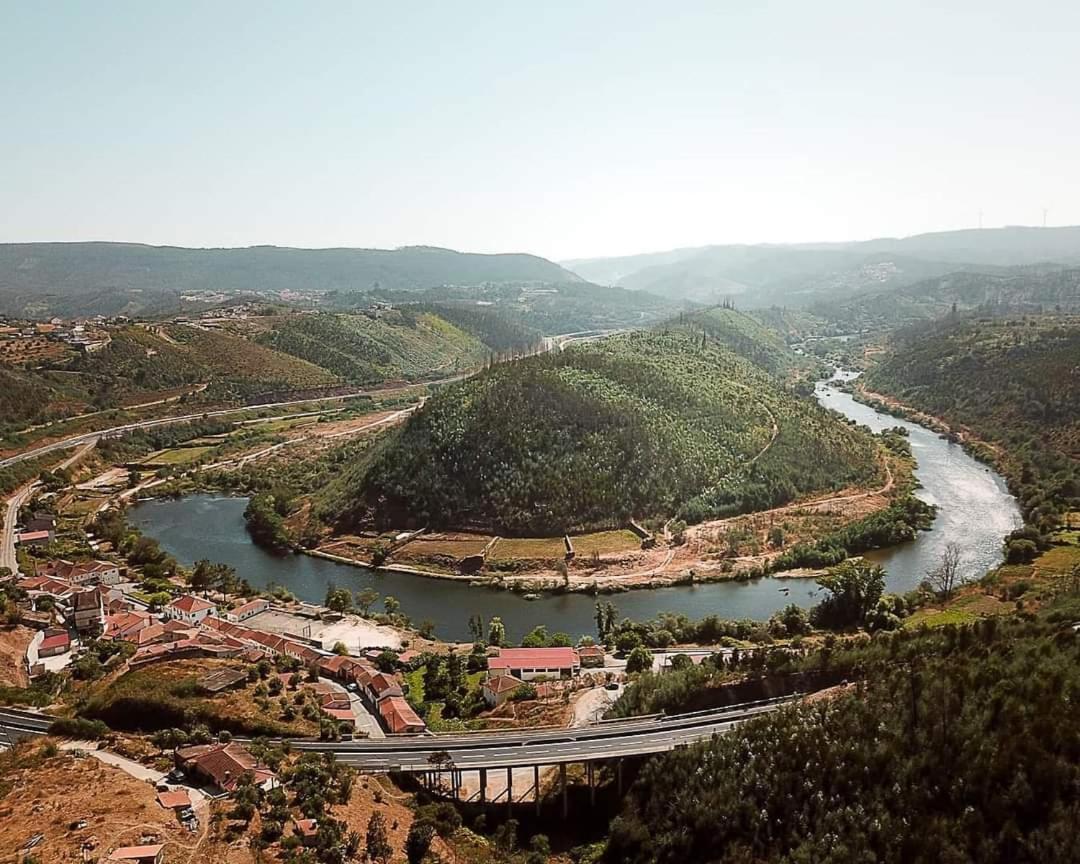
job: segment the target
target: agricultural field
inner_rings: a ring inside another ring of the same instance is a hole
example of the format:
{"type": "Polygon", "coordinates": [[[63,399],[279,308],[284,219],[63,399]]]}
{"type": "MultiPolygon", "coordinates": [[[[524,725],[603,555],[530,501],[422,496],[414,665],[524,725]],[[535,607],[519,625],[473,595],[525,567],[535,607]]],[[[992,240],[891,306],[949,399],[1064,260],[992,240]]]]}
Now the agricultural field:
{"type": "Polygon", "coordinates": [[[480,554],[493,538],[489,536],[464,533],[440,533],[422,535],[395,550],[392,556],[393,562],[406,563],[412,561],[437,560],[459,562],[465,558],[480,554]]]}
{"type": "Polygon", "coordinates": [[[141,461],[141,464],[147,468],[174,467],[192,464],[198,461],[213,450],[214,446],[192,446],[190,447],[181,447],[165,450],[161,450],[151,454],[141,461]]]}
{"type": "Polygon", "coordinates": [[[562,536],[543,538],[519,538],[501,537],[489,556],[489,560],[493,562],[500,562],[518,560],[537,560],[541,561],[562,560],[565,556],[565,548],[562,536]]]}
{"type": "Polygon", "coordinates": [[[589,557],[595,553],[600,556],[616,555],[641,549],[641,539],[630,530],[623,529],[575,536],[571,538],[575,552],[576,557],[589,557]]]}

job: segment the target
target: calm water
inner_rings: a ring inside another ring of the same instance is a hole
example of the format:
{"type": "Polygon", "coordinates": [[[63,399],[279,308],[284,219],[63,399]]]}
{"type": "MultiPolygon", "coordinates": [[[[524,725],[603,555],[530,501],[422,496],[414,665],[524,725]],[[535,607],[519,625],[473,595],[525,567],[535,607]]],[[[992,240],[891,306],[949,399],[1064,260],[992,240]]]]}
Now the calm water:
{"type": "MultiPolygon", "coordinates": [[[[501,616],[511,637],[520,637],[538,623],[576,636],[594,632],[593,613],[596,599],[587,595],[554,595],[530,602],[508,592],[406,574],[377,572],[302,555],[272,556],[250,542],[242,519],[247,499],[200,494],[181,499],[143,502],[130,511],[130,520],[187,566],[202,558],[228,563],[255,586],[283,585],[303,600],[322,602],[330,582],[354,590],[373,585],[382,595],[394,595],[414,621],[432,620],[443,638],[468,639],[467,621],[471,615],[501,616]]],[[[945,543],[955,539],[964,548],[964,566],[969,573],[980,574],[1000,562],[1001,537],[1021,523],[1019,513],[1001,478],[951,444],[919,426],[881,414],[824,385],[818,385],[818,400],[876,431],[896,425],[907,427],[919,465],[916,473],[923,486],[919,496],[941,508],[933,528],[909,544],[872,555],[889,570],[888,590],[901,592],[915,586],[936,562],[945,543]]],[[[661,611],[683,613],[695,619],[711,613],[730,618],[765,618],[791,601],[805,605],[815,602],[816,587],[811,581],[765,578],[752,583],[722,583],[628,592],[599,598],[614,602],[621,615],[645,619],[661,611]]]]}

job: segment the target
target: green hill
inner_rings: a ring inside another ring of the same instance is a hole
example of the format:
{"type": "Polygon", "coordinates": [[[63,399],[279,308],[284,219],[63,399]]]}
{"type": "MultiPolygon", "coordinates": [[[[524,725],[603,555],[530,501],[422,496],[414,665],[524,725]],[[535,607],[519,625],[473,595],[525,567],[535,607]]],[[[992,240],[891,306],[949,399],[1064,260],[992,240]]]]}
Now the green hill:
{"type": "Polygon", "coordinates": [[[319,497],[318,507],[325,517],[344,526],[374,521],[388,525],[483,525],[508,533],[557,533],[563,530],[617,525],[632,517],[682,516],[689,521],[767,507],[812,490],[830,489],[877,477],[876,446],[870,436],[843,423],[810,401],[793,396],[765,371],[713,341],[703,340],[699,329],[671,327],[667,332],[634,332],[506,364],[438,392],[403,428],[386,437],[319,497]]]}
{"type": "Polygon", "coordinates": [[[137,243],[62,243],[0,244],[0,312],[16,315],[146,314],[178,311],[182,306],[181,295],[203,292],[273,296],[285,291],[300,292],[415,290],[447,285],[513,282],[573,282],[579,278],[548,260],[527,254],[482,255],[432,247],[408,247],[392,250],[366,249],[303,249],[271,246],[207,249],[148,246],[137,243]]]}
{"type": "Polygon", "coordinates": [[[755,316],[744,314],[733,309],[719,306],[682,316],[678,320],[681,325],[693,329],[700,328],[707,337],[736,354],[749,360],[771,374],[784,379],[816,370],[816,361],[794,352],[777,332],[764,324],[755,316]]]}
{"type": "Polygon", "coordinates": [[[898,335],[885,359],[865,376],[868,389],[889,394],[919,409],[967,427],[1000,447],[995,459],[1003,469],[1029,520],[1052,525],[1063,507],[1080,507],[1080,316],[1042,316],[1007,320],[991,319],[949,320],[929,329],[919,327],[898,335]]]}
{"type": "Polygon", "coordinates": [[[271,330],[258,338],[259,343],[313,363],[349,381],[365,384],[403,378],[413,380],[475,367],[487,358],[490,350],[476,337],[435,314],[407,309],[389,310],[375,318],[360,314],[325,314],[284,316],[271,330]]]}

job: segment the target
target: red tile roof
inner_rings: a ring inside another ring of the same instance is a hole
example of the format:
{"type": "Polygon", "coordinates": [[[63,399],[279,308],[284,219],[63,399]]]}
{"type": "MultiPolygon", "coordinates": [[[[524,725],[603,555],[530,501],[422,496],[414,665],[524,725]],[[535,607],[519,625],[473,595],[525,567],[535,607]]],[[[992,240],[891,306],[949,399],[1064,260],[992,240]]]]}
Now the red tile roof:
{"type": "Polygon", "coordinates": [[[166,809],[180,809],[191,806],[191,802],[190,797],[185,790],[175,790],[158,793],[157,798],[159,805],[166,809]]]}
{"type": "Polygon", "coordinates": [[[64,632],[45,637],[39,645],[39,650],[47,650],[63,646],[70,646],[71,641],[70,636],[67,632],[64,632]]]}
{"type": "Polygon", "coordinates": [[[426,725],[402,696],[392,696],[383,700],[379,706],[379,711],[390,732],[398,734],[415,731],[422,731],[426,725]]]}
{"type": "Polygon", "coordinates": [[[145,859],[153,859],[164,849],[164,844],[123,847],[118,848],[111,853],[108,860],[113,861],[137,861],[145,859]]]}
{"type": "Polygon", "coordinates": [[[296,832],[302,836],[309,837],[314,837],[317,833],[318,824],[316,819],[293,819],[296,832]]]}
{"type": "Polygon", "coordinates": [[[558,647],[554,648],[502,648],[498,656],[489,658],[489,669],[493,671],[503,669],[555,669],[572,668],[580,665],[579,655],[575,649],[567,647],[558,647]]]}
{"type": "Polygon", "coordinates": [[[496,694],[500,694],[508,691],[512,691],[523,685],[524,682],[509,674],[501,674],[488,679],[484,682],[483,686],[496,694]]]}
{"type": "Polygon", "coordinates": [[[178,758],[193,765],[196,770],[212,779],[218,787],[228,792],[233,792],[244,773],[250,772],[254,775],[255,783],[260,784],[274,776],[268,768],[259,765],[251,753],[239,744],[232,742],[228,744],[206,745],[177,749],[178,758]]]}
{"type": "Polygon", "coordinates": [[[168,604],[170,607],[189,614],[193,614],[202,611],[216,608],[214,604],[204,599],[196,597],[193,595],[183,595],[168,604]]]}

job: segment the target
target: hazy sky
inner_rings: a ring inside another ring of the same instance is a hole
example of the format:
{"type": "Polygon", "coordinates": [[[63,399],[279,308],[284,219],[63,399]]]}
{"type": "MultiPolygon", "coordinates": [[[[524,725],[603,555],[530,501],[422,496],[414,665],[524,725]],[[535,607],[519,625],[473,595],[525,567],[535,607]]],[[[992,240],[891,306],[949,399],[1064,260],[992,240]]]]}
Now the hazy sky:
{"type": "Polygon", "coordinates": [[[1080,3],[1004,0],[911,2],[570,2],[437,3],[43,2],[0,0],[0,241],[102,239],[185,245],[393,246],[424,243],[475,251],[528,251],[554,258],[637,252],[708,243],[856,239],[977,225],[1028,224],[1080,222],[1080,3]]]}

